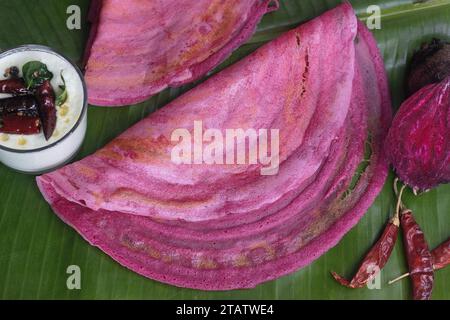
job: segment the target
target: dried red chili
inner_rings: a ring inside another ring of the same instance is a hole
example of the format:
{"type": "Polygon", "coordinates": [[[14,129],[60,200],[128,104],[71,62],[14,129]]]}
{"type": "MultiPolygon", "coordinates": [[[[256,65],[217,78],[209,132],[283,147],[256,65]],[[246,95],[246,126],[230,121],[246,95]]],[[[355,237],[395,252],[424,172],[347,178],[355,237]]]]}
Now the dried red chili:
{"type": "Polygon", "coordinates": [[[23,96],[19,96],[0,99],[0,116],[8,114],[16,114],[30,116],[38,116],[39,112],[38,107],[38,103],[35,97],[31,95],[25,95],[23,96]]]}
{"type": "MultiPolygon", "coordinates": [[[[450,264],[450,237],[448,240],[440,245],[436,248],[431,251],[432,258],[433,264],[433,268],[435,271],[444,268],[450,264]]],[[[410,275],[409,273],[406,273],[388,282],[390,284],[392,284],[410,275]]]]}
{"type": "MultiPolygon", "coordinates": [[[[397,203],[396,212],[393,218],[389,222],[385,228],[383,233],[379,239],[365,257],[354,277],[350,281],[342,277],[335,272],[331,273],[335,280],[339,282],[342,285],[351,288],[360,288],[366,285],[376,274],[380,272],[387,262],[394,248],[398,235],[399,227],[400,223],[399,219],[400,205],[401,204],[400,200],[404,187],[400,190],[400,196],[397,203]]],[[[395,182],[395,188],[396,190],[397,179],[395,182]]]]}
{"type": "Polygon", "coordinates": [[[440,245],[436,248],[432,250],[431,255],[432,253],[433,264],[434,270],[438,270],[443,268],[449,265],[450,263],[450,237],[448,240],[440,245]]]}
{"type": "Polygon", "coordinates": [[[14,114],[8,114],[0,118],[0,132],[10,134],[22,134],[27,135],[32,134],[36,134],[40,132],[40,120],[38,116],[30,116],[14,114]]]}
{"type": "Polygon", "coordinates": [[[0,80],[0,93],[5,93],[18,95],[27,94],[29,93],[29,91],[26,87],[24,82],[23,79],[17,78],[10,78],[12,79],[0,80]]]}
{"type": "Polygon", "coordinates": [[[44,136],[45,136],[46,140],[50,139],[56,127],[57,115],[55,104],[55,95],[53,89],[49,80],[45,80],[42,85],[37,88],[36,93],[37,98],[39,105],[39,113],[42,124],[44,136]]]}
{"type": "Polygon", "coordinates": [[[41,123],[40,122],[38,108],[38,104],[34,96],[30,95],[22,95],[24,96],[19,96],[2,99],[0,99],[0,133],[19,134],[36,134],[40,132],[41,123]]]}
{"type": "Polygon", "coordinates": [[[379,240],[375,244],[365,257],[355,276],[349,281],[343,278],[336,273],[332,272],[333,277],[342,285],[352,288],[360,288],[366,285],[386,264],[391,254],[398,235],[399,225],[399,221],[397,216],[394,216],[389,222],[379,240]]]}
{"type": "Polygon", "coordinates": [[[412,280],[413,290],[413,300],[427,300],[431,298],[434,279],[433,263],[432,256],[422,230],[413,217],[412,211],[405,209],[400,216],[401,224],[404,236],[403,236],[409,269],[410,276],[412,280]]]}

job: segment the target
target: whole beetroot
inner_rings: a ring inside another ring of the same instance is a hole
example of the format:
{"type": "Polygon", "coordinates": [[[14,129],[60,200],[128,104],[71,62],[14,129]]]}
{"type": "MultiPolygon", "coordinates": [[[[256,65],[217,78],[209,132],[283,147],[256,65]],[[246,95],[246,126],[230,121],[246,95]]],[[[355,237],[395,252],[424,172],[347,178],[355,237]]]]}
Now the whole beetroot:
{"type": "Polygon", "coordinates": [[[448,183],[450,179],[450,91],[450,76],[440,83],[429,85],[421,89],[402,104],[394,119],[386,141],[386,147],[387,155],[393,166],[398,177],[406,184],[416,191],[427,190],[442,183],[448,183]]]}
{"type": "Polygon", "coordinates": [[[446,77],[450,76],[450,43],[438,39],[434,39],[429,43],[424,43],[420,49],[414,54],[411,65],[408,80],[408,89],[410,95],[427,85],[442,82],[446,77]]]}

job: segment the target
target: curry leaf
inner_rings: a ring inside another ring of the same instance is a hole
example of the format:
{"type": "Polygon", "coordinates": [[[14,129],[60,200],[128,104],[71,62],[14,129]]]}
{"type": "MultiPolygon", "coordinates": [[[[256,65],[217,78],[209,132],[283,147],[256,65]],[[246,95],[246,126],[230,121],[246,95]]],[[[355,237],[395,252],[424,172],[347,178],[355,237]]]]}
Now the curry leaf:
{"type": "Polygon", "coordinates": [[[22,67],[22,71],[25,82],[28,89],[33,88],[39,86],[46,80],[50,80],[53,78],[53,74],[48,70],[47,65],[41,62],[37,61],[29,61],[22,67]]]}
{"type": "Polygon", "coordinates": [[[66,87],[66,83],[62,73],[62,70],[60,75],[63,83],[64,84],[59,86],[59,88],[63,91],[57,96],[56,101],[56,105],[59,106],[63,105],[67,100],[68,96],[67,88],[66,87]]]}

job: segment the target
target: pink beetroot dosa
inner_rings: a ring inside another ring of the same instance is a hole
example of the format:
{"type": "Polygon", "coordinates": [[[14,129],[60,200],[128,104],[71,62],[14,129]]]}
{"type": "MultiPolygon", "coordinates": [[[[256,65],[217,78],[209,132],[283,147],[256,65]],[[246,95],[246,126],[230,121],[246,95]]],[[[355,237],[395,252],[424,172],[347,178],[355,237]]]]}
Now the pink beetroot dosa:
{"type": "Polygon", "coordinates": [[[82,203],[95,210],[104,209],[166,219],[181,219],[191,221],[209,220],[243,212],[267,211],[269,206],[275,206],[281,199],[288,203],[311,181],[329,153],[330,145],[339,133],[347,116],[351,98],[354,75],[355,55],[354,41],[357,30],[356,19],[352,11],[347,11],[344,16],[328,15],[285,34],[249,57],[218,74],[210,81],[205,82],[130,129],[93,156],[46,176],[64,197],[78,203],[82,203]],[[205,128],[279,129],[282,141],[280,145],[280,174],[261,179],[261,165],[226,165],[222,166],[178,165],[171,161],[171,152],[174,146],[171,140],[171,133],[178,128],[185,128],[192,132],[196,120],[201,120],[205,128]],[[86,175],[87,167],[103,174],[86,175]],[[99,186],[107,186],[114,180],[114,188],[106,187],[99,191],[99,186]],[[329,57],[335,55],[334,64],[329,64],[329,57]],[[289,94],[265,94],[269,91],[289,94]],[[273,193],[271,189],[278,189],[280,193],[273,193]],[[321,94],[326,86],[327,94],[321,94]],[[335,29],[342,30],[338,35],[335,29]]]}
{"type": "Polygon", "coordinates": [[[381,146],[391,120],[391,109],[386,76],[382,60],[374,39],[364,25],[358,22],[350,5],[344,4],[265,45],[243,60],[218,74],[137,124],[92,156],[37,179],[41,191],[59,217],[72,226],[91,244],[97,246],[121,264],[144,276],[173,285],[208,290],[222,290],[251,287],[294,271],[308,264],[335,245],[369,208],[384,183],[388,168],[381,146]],[[185,128],[192,132],[194,120],[201,120],[207,128],[274,128],[280,130],[280,167],[277,175],[263,176],[259,174],[260,165],[175,165],[170,159],[171,142],[169,133],[178,128],[185,128]],[[361,173],[359,167],[361,163],[367,164],[361,173]],[[369,156],[364,150],[370,145],[369,156]]]}
{"type": "Polygon", "coordinates": [[[275,10],[278,6],[278,1],[264,0],[166,0],[162,1],[144,0],[93,0],[89,18],[92,24],[91,33],[85,50],[86,76],[89,103],[102,106],[118,106],[139,103],[168,87],[174,87],[197,80],[220,63],[235,49],[253,35],[258,22],[265,13],[275,10]]]}

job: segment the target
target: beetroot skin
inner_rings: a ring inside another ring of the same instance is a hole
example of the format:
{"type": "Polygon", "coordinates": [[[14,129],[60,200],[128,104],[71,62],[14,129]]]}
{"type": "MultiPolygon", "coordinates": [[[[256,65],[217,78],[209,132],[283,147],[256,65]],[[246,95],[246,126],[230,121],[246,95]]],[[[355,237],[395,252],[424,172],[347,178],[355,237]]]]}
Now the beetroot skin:
{"type": "Polygon", "coordinates": [[[440,83],[426,86],[420,90],[403,103],[394,119],[386,141],[386,148],[388,156],[399,178],[410,187],[417,191],[430,189],[442,183],[448,183],[450,179],[450,133],[449,129],[450,123],[450,76],[440,83]]]}

